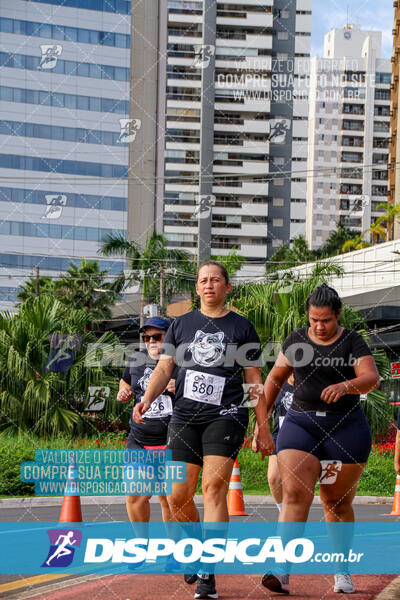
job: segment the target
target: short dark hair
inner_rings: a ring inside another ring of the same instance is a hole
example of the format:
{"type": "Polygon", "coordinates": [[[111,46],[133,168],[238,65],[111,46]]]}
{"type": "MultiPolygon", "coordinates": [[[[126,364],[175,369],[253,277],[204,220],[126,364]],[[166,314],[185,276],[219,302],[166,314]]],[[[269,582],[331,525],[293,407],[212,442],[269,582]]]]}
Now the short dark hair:
{"type": "Polygon", "coordinates": [[[311,306],[318,307],[327,307],[331,308],[336,315],[342,307],[342,302],[336,290],[324,283],[317,287],[308,297],[306,303],[307,313],[311,306]]]}
{"type": "Polygon", "coordinates": [[[228,272],[224,265],[218,262],[213,260],[209,260],[201,264],[198,268],[196,281],[199,281],[198,280],[200,269],[206,266],[217,266],[220,270],[225,280],[226,284],[229,284],[230,281],[228,272]]]}

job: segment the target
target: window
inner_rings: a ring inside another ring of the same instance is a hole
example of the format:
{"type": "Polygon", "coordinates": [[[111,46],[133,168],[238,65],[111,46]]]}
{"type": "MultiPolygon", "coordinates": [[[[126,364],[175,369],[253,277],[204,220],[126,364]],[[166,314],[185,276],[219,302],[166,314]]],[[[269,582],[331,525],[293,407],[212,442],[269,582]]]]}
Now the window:
{"type": "Polygon", "coordinates": [[[276,227],[283,227],[283,219],[279,218],[273,218],[273,226],[276,227]]]}
{"type": "MultiPolygon", "coordinates": [[[[36,71],[40,62],[39,57],[20,54],[10,54],[2,52],[0,55],[0,64],[7,67],[24,69],[36,71]]],[[[80,63],[73,61],[58,59],[56,65],[52,70],[52,73],[83,76],[87,77],[91,76],[89,72],[90,67],[90,63],[80,63]]],[[[96,74],[97,78],[100,70],[102,80],[108,78],[113,80],[124,81],[129,81],[129,69],[124,67],[115,67],[108,65],[94,65],[97,67],[96,74]]]]}
{"type": "Polygon", "coordinates": [[[289,40],[289,33],[286,31],[278,31],[277,36],[278,40],[289,40]]]}
{"type": "Polygon", "coordinates": [[[273,198],[273,206],[284,206],[284,198],[273,198]]]}
{"type": "Polygon", "coordinates": [[[273,239],[272,242],[272,247],[276,248],[281,246],[283,242],[283,240],[279,239],[273,239]]]}

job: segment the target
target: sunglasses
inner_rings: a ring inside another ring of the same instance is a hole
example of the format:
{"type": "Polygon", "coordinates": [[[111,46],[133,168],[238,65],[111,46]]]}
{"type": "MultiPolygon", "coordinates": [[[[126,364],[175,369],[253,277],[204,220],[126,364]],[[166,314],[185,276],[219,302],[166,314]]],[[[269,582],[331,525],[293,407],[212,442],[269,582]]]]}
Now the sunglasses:
{"type": "Polygon", "coordinates": [[[157,342],[161,341],[164,335],[164,333],[155,333],[157,334],[152,334],[150,335],[146,334],[142,335],[142,340],[146,343],[150,342],[151,338],[152,339],[157,342]]]}

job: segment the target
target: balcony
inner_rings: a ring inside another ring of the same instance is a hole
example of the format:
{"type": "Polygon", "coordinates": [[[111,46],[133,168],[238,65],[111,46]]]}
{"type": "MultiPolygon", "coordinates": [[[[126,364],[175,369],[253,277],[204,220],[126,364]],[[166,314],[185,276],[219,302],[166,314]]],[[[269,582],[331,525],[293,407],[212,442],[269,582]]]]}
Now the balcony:
{"type": "Polygon", "coordinates": [[[363,155],[358,153],[342,152],[341,158],[341,162],[348,163],[362,163],[363,161],[363,155]]]}

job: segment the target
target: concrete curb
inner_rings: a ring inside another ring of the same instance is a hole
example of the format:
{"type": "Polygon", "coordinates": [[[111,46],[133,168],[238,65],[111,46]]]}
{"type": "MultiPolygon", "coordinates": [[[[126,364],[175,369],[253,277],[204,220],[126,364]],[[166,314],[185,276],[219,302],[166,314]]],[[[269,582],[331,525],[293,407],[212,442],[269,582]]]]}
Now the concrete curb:
{"type": "MultiPolygon", "coordinates": [[[[22,498],[12,498],[0,499],[0,509],[5,508],[21,508],[38,507],[61,506],[62,501],[62,497],[26,497],[22,498]]],[[[125,496],[83,496],[80,503],[84,506],[90,505],[95,506],[107,504],[108,505],[116,505],[125,504],[125,496]]],[[[365,496],[356,496],[353,502],[356,505],[381,504],[389,504],[393,503],[393,497],[365,496]]],[[[271,495],[245,495],[244,498],[245,503],[251,505],[276,505],[271,495]]],[[[320,496],[314,498],[313,504],[317,505],[321,505],[320,496]]],[[[196,495],[195,498],[198,504],[202,504],[202,495],[196,495]]],[[[158,503],[157,497],[152,497],[151,503],[158,503]]]]}

